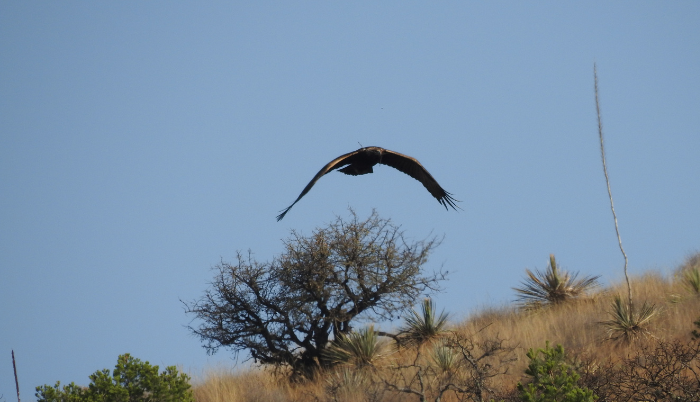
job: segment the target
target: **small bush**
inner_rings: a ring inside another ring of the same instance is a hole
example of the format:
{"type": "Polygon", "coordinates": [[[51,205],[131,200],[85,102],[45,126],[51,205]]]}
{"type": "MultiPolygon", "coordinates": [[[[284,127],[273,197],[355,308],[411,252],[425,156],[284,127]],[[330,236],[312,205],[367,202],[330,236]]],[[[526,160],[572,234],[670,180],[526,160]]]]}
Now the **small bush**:
{"type": "Polygon", "coordinates": [[[169,366],[159,375],[159,366],[151,366],[149,362],[142,362],[129,354],[119,355],[117,364],[111,375],[109,369],[104,369],[89,376],[91,381],[88,387],[81,387],[72,382],[68,385],[61,386],[59,381],[54,386],[44,385],[36,388],[37,402],[126,402],[141,401],[164,402],[193,402],[194,398],[190,389],[189,376],[183,373],[179,373],[174,366],[169,366]]]}
{"type": "Polygon", "coordinates": [[[582,365],[582,384],[595,391],[602,401],[653,401],[696,402],[700,400],[700,342],[696,341],[686,342],[655,339],[647,343],[639,345],[629,356],[617,361],[611,358],[606,361],[598,362],[589,361],[582,365]]]}
{"type": "Polygon", "coordinates": [[[518,389],[521,393],[521,399],[526,402],[594,402],[597,398],[590,389],[578,387],[577,383],[580,377],[573,368],[565,362],[564,348],[560,345],[554,348],[550,348],[548,341],[545,348],[536,350],[530,349],[527,355],[531,362],[524,373],[532,377],[532,382],[526,385],[518,383],[518,389]]]}

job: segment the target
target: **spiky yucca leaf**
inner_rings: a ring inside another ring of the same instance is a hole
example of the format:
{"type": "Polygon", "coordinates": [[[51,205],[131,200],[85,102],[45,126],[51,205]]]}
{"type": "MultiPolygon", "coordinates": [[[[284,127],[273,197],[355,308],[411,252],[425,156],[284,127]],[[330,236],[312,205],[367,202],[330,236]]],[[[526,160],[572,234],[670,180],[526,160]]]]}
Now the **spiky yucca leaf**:
{"type": "Polygon", "coordinates": [[[641,308],[636,313],[634,308],[628,304],[623,302],[620,296],[616,296],[612,305],[612,309],[609,313],[613,319],[601,323],[607,327],[608,335],[610,339],[630,342],[635,340],[641,336],[648,336],[650,333],[648,327],[649,322],[656,314],[658,310],[654,304],[649,304],[645,301],[641,308]]]}
{"type": "Polygon", "coordinates": [[[416,345],[422,345],[432,340],[437,338],[441,335],[446,332],[446,327],[448,318],[448,314],[443,311],[437,316],[434,302],[430,299],[426,297],[421,305],[421,311],[420,313],[413,309],[409,314],[404,317],[406,323],[401,329],[402,338],[409,344],[416,345]]]}
{"type": "Polygon", "coordinates": [[[345,366],[336,371],[331,375],[326,378],[326,382],[332,392],[346,396],[354,393],[357,391],[368,387],[371,382],[370,377],[366,371],[358,370],[345,366]]]}
{"type": "Polygon", "coordinates": [[[552,305],[561,303],[580,296],[586,292],[600,285],[597,280],[601,276],[588,276],[577,280],[578,272],[572,274],[566,271],[562,271],[556,263],[555,257],[552,253],[550,256],[550,263],[546,271],[542,272],[536,269],[535,273],[526,268],[527,277],[522,283],[522,288],[513,288],[518,294],[517,300],[524,307],[532,308],[544,305],[552,305]]]}
{"type": "Polygon", "coordinates": [[[683,281],[689,290],[694,293],[700,295],[700,263],[697,263],[692,266],[688,267],[684,272],[683,277],[683,281]]]}
{"type": "Polygon", "coordinates": [[[390,352],[386,342],[379,341],[373,324],[356,332],[352,332],[346,335],[341,335],[332,343],[327,348],[323,353],[326,359],[333,364],[350,364],[358,367],[362,367],[371,365],[378,359],[385,356],[390,352]]]}
{"type": "MultiPolygon", "coordinates": [[[[346,365],[338,368],[325,376],[326,387],[326,391],[329,398],[324,400],[330,400],[338,402],[373,401],[378,401],[383,388],[376,375],[369,370],[360,369],[346,365]]],[[[303,400],[309,400],[303,396],[311,396],[307,391],[301,395],[303,400]]],[[[318,397],[313,398],[318,401],[318,397]]]]}
{"type": "Polygon", "coordinates": [[[456,368],[457,362],[457,353],[449,345],[444,342],[440,342],[434,346],[431,353],[431,357],[436,366],[443,372],[447,372],[451,371],[456,368]]]}

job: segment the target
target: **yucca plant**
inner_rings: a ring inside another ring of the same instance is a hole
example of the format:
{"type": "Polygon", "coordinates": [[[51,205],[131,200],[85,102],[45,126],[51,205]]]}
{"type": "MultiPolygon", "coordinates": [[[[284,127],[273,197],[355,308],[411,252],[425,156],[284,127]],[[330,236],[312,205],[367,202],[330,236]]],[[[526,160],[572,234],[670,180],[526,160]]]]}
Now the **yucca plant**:
{"type": "Polygon", "coordinates": [[[683,281],[687,288],[696,295],[700,295],[700,261],[695,263],[684,270],[683,275],[683,281]]]}
{"type": "Polygon", "coordinates": [[[413,309],[408,315],[404,316],[405,324],[400,331],[402,341],[410,345],[415,345],[419,346],[424,344],[439,337],[446,332],[448,314],[442,311],[436,316],[436,309],[434,303],[431,299],[426,298],[421,305],[421,311],[420,313],[413,309]]]}
{"type": "Polygon", "coordinates": [[[438,342],[433,348],[431,353],[431,357],[435,365],[443,372],[448,372],[452,371],[456,367],[458,359],[457,358],[457,353],[447,343],[443,342],[438,342]]]}
{"type": "Polygon", "coordinates": [[[648,326],[651,319],[657,314],[658,310],[655,305],[644,303],[639,311],[635,311],[634,307],[627,303],[623,302],[620,296],[616,296],[612,305],[612,309],[609,313],[613,319],[601,323],[606,327],[610,339],[628,342],[634,341],[641,336],[647,336],[650,334],[648,326]]]}
{"type": "Polygon", "coordinates": [[[375,386],[375,384],[370,374],[364,370],[357,370],[346,366],[339,369],[332,374],[326,377],[326,386],[329,393],[334,396],[336,401],[344,401],[365,400],[362,394],[375,386]]]}
{"type": "Polygon", "coordinates": [[[358,367],[363,367],[370,366],[379,359],[387,355],[390,351],[386,342],[379,340],[373,324],[356,332],[352,332],[346,335],[341,335],[325,349],[323,356],[332,364],[349,364],[358,367]]]}
{"type": "Polygon", "coordinates": [[[562,303],[578,297],[599,285],[598,280],[599,276],[587,276],[578,280],[578,272],[572,274],[566,271],[560,270],[556,262],[554,254],[550,254],[550,263],[546,271],[542,272],[538,270],[533,272],[526,268],[527,278],[522,282],[522,288],[513,288],[518,294],[517,301],[524,307],[533,308],[545,305],[552,305],[562,303]]]}

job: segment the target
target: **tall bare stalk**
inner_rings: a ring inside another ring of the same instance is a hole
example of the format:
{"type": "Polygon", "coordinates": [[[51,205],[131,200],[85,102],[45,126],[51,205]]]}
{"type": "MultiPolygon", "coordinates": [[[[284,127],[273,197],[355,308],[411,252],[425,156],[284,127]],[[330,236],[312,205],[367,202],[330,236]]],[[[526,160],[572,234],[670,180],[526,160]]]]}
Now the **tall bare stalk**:
{"type": "Polygon", "coordinates": [[[15,361],[14,351],[12,349],[12,359],[14,374],[16,386],[17,396],[18,402],[20,402],[20,393],[18,383],[17,373],[15,361]]]}
{"type": "Polygon", "coordinates": [[[600,108],[598,84],[597,71],[596,65],[594,62],[594,75],[595,97],[600,145],[603,167],[612,212],[618,241],[619,247],[624,258],[624,271],[628,292],[628,299],[629,311],[632,312],[632,295],[630,282],[628,274],[628,258],[623,248],[619,230],[618,223],[614,207],[607,167],[606,163],[602,122],[600,108]]]}

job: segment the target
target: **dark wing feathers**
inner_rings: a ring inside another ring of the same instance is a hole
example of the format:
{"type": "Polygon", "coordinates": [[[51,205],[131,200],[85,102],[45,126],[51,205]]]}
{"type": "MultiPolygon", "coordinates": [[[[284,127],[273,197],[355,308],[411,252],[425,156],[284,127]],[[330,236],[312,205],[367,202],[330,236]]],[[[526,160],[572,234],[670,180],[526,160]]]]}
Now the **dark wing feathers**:
{"type": "Polygon", "coordinates": [[[448,205],[456,210],[457,208],[456,201],[448,192],[444,190],[423,166],[415,158],[396,152],[388,150],[384,150],[380,163],[394,168],[408,175],[422,183],[427,190],[448,210],[448,205]]]}
{"type": "MultiPolygon", "coordinates": [[[[380,163],[394,168],[408,175],[422,183],[427,190],[446,208],[451,207],[456,210],[460,208],[454,203],[458,201],[454,199],[451,194],[444,190],[430,174],[415,158],[392,151],[384,149],[380,163]]],[[[321,169],[307,185],[295,201],[277,216],[277,221],[280,221],[286,214],[303,196],[307,194],[310,190],[320,178],[331,171],[352,163],[358,158],[360,158],[359,154],[365,148],[339,156],[330,162],[321,169]]]]}
{"type": "Polygon", "coordinates": [[[277,221],[280,221],[286,214],[303,196],[307,194],[310,190],[321,177],[331,171],[342,167],[352,162],[352,157],[357,154],[361,150],[357,150],[340,156],[330,162],[321,169],[307,185],[302,191],[298,197],[290,206],[283,210],[281,212],[277,217],[277,221]]]}

